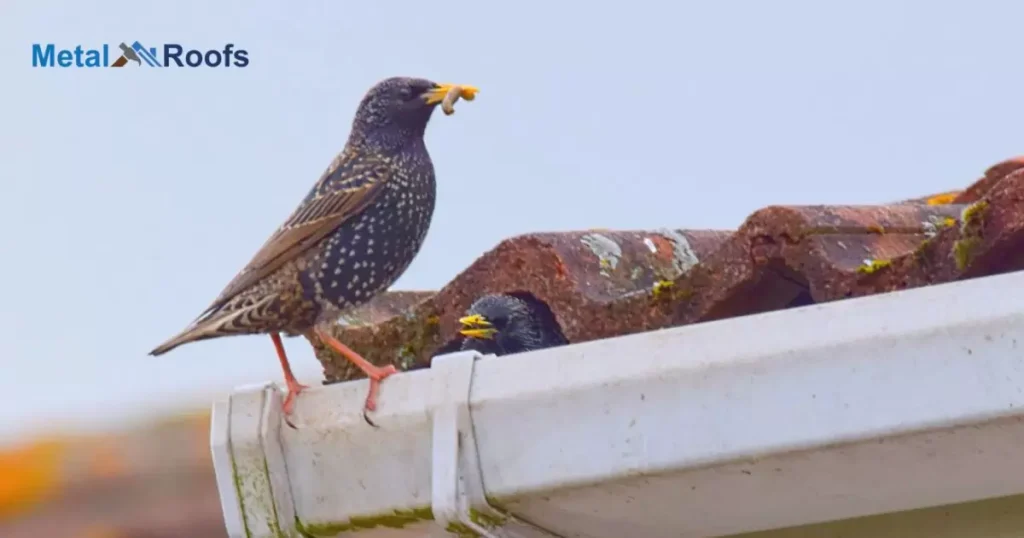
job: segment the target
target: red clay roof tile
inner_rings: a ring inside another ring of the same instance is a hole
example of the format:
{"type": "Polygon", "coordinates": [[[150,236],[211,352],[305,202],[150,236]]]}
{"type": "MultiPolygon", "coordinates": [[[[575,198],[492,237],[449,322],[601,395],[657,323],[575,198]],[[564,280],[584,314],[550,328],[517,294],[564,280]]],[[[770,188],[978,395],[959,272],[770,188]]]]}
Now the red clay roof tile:
{"type": "MultiPolygon", "coordinates": [[[[1016,255],[1024,235],[1024,212],[1017,200],[1024,191],[1024,157],[996,164],[969,188],[887,205],[867,206],[772,206],[753,212],[736,232],[697,230],[623,231],[600,230],[524,235],[507,239],[473,263],[439,292],[394,292],[385,294],[334,329],[336,336],[375,363],[393,363],[401,369],[424,368],[435,353],[457,338],[457,320],[480,295],[498,292],[526,292],[549,307],[571,343],[895,290],[1024,268],[1024,255],[1016,255]]],[[[359,377],[359,373],[330,351],[317,347],[328,383],[359,377]]]]}
{"type": "Polygon", "coordinates": [[[956,199],[954,203],[972,203],[979,200],[998,182],[1013,172],[1024,167],[1024,156],[1019,156],[1002,162],[995,165],[986,170],[983,177],[964,190],[956,199]]]}

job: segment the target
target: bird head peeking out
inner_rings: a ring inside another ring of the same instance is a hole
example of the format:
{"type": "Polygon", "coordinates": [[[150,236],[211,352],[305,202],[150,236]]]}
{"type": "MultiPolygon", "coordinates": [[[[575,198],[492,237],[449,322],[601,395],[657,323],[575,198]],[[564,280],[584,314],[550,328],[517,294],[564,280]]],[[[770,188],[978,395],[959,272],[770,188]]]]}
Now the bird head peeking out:
{"type": "MultiPolygon", "coordinates": [[[[453,84],[443,84],[420,78],[400,77],[391,77],[378,82],[365,94],[356,111],[349,140],[349,145],[361,145],[390,150],[398,149],[412,141],[421,141],[432,112],[444,99],[453,84]]],[[[460,86],[462,99],[472,100],[478,90],[471,86],[460,86]]]]}
{"type": "Polygon", "coordinates": [[[462,326],[460,333],[464,338],[461,349],[478,351],[483,354],[505,355],[568,344],[550,313],[541,311],[540,307],[517,297],[501,294],[492,294],[480,298],[467,310],[467,315],[459,320],[462,326]]]}

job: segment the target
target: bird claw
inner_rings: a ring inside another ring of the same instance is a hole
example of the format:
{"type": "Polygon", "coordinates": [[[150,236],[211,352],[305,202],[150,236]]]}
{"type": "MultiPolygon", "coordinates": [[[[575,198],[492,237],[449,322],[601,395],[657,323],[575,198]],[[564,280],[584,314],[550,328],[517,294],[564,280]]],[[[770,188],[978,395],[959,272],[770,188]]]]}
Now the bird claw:
{"type": "Polygon", "coordinates": [[[397,368],[393,364],[380,367],[376,367],[372,372],[368,372],[369,382],[370,384],[363,411],[363,417],[366,422],[373,427],[378,427],[369,417],[368,412],[376,410],[376,399],[379,392],[381,382],[388,377],[398,372],[397,368]]]}
{"type": "Polygon", "coordinates": [[[297,429],[295,425],[291,422],[290,417],[294,409],[294,404],[297,397],[301,392],[309,387],[292,380],[287,380],[287,394],[283,402],[282,407],[284,414],[284,421],[293,429],[297,429]]]}

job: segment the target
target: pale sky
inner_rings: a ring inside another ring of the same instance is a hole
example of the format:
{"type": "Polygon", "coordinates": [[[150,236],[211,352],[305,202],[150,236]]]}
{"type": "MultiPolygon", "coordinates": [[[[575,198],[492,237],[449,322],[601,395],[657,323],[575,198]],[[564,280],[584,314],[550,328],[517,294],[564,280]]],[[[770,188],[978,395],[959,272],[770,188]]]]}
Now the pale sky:
{"type": "MultiPolygon", "coordinates": [[[[688,1],[572,2],[227,1],[185,0],[171,2],[5,0],[0,8],[0,58],[4,97],[0,103],[0,244],[3,299],[0,309],[0,440],[56,424],[111,425],[153,410],[192,404],[202,407],[237,385],[282,379],[269,337],[250,336],[195,343],[155,359],[145,354],[198,315],[289,213],[344,144],[358,99],[378,79],[401,74],[480,87],[476,102],[459,102],[455,116],[435,114],[426,134],[439,181],[439,200],[426,245],[395,289],[437,289],[506,236],[527,232],[600,228],[736,228],[750,212],[769,204],[880,203],[966,186],[990,165],[1024,151],[1020,30],[1024,7],[1020,2],[880,1],[692,2],[688,1]],[[30,67],[32,43],[93,47],[137,41],[155,48],[169,42],[206,50],[231,42],[250,53],[246,68],[43,69],[30,67]]],[[[299,377],[317,383],[321,370],[303,339],[286,342],[299,377]]]]}

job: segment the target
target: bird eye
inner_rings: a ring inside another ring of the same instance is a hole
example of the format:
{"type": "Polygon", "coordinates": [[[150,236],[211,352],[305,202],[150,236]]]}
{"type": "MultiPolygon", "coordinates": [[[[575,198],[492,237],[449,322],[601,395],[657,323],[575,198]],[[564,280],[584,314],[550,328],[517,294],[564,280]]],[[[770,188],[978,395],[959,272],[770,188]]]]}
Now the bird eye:
{"type": "Polygon", "coordinates": [[[400,96],[404,99],[410,99],[412,96],[412,89],[408,87],[404,87],[399,90],[400,96]]]}

